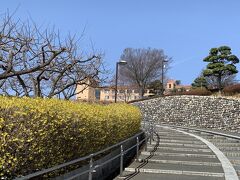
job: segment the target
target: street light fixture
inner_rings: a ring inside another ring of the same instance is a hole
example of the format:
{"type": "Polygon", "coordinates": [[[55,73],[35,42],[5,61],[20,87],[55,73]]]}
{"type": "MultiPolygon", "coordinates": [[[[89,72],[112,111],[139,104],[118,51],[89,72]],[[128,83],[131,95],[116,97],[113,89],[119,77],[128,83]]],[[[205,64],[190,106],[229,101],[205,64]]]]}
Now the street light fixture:
{"type": "Polygon", "coordinates": [[[120,61],[116,63],[116,72],[115,85],[115,104],[117,101],[117,92],[118,78],[118,67],[119,65],[123,65],[127,64],[127,62],[123,60],[120,60],[120,61]]]}
{"type": "Polygon", "coordinates": [[[169,62],[167,60],[163,60],[162,63],[162,86],[161,95],[163,95],[164,91],[164,63],[165,63],[169,62]]]}

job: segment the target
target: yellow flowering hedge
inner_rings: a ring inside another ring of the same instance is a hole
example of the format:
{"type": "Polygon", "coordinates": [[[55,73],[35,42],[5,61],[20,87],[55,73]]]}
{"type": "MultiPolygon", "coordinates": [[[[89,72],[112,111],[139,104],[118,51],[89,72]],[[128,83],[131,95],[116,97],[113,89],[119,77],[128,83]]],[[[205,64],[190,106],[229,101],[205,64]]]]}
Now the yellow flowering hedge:
{"type": "Polygon", "coordinates": [[[125,104],[118,104],[102,105],[82,103],[77,103],[69,101],[50,99],[11,98],[4,97],[0,97],[0,176],[10,178],[31,173],[37,170],[54,166],[97,151],[131,136],[139,131],[141,117],[140,112],[136,107],[125,104]]]}

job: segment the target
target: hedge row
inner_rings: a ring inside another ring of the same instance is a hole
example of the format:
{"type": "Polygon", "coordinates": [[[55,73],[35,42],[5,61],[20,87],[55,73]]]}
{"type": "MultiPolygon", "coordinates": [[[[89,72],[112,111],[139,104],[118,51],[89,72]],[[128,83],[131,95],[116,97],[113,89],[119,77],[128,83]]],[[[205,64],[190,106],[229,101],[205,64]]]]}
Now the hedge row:
{"type": "Polygon", "coordinates": [[[54,166],[86,155],[97,151],[131,136],[139,131],[141,118],[140,111],[135,107],[125,104],[113,104],[104,106],[95,104],[77,103],[68,101],[49,99],[12,98],[0,97],[0,177],[10,178],[31,173],[37,170],[54,166]]]}
{"type": "Polygon", "coordinates": [[[199,88],[194,88],[196,89],[192,89],[189,91],[177,92],[173,92],[169,95],[171,96],[172,95],[193,95],[204,96],[208,96],[212,94],[211,91],[208,90],[204,88],[203,89],[199,88]]]}
{"type": "Polygon", "coordinates": [[[223,89],[223,93],[226,95],[232,95],[239,94],[240,92],[240,84],[236,84],[234,85],[228,86],[223,89]]]}

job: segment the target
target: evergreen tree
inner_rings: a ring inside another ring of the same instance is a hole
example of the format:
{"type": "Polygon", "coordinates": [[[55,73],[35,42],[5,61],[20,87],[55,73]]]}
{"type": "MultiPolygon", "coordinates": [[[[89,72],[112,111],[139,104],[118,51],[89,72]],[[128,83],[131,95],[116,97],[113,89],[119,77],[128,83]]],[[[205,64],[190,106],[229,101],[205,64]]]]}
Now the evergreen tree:
{"type": "Polygon", "coordinates": [[[238,63],[239,63],[239,58],[231,53],[231,48],[227,46],[222,46],[218,48],[213,48],[211,49],[209,55],[202,61],[208,62],[207,68],[203,71],[203,76],[207,77],[211,77],[212,76],[217,78],[218,86],[217,84],[217,87],[220,92],[223,88],[221,81],[222,83],[222,77],[225,76],[230,76],[239,72],[238,71],[236,68],[235,64],[238,63]]]}
{"type": "Polygon", "coordinates": [[[208,85],[206,80],[205,77],[201,76],[199,77],[197,77],[192,84],[192,87],[195,88],[204,88],[202,87],[207,88],[207,84],[208,85]]]}
{"type": "Polygon", "coordinates": [[[162,90],[162,82],[159,80],[155,80],[153,81],[150,83],[149,83],[148,87],[151,91],[150,92],[154,94],[160,94],[160,93],[162,90]]]}

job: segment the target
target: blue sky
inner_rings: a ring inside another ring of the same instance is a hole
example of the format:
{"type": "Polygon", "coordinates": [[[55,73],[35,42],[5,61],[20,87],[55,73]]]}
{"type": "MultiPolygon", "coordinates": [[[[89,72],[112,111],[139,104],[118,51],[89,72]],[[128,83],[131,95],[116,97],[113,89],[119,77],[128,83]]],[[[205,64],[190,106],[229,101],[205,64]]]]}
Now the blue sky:
{"type": "MultiPolygon", "coordinates": [[[[190,84],[199,75],[201,71],[206,65],[202,60],[208,53],[210,48],[223,45],[227,45],[232,48],[232,52],[240,58],[240,0],[117,0],[41,0],[37,1],[29,0],[6,0],[1,2],[0,11],[0,15],[8,10],[12,12],[18,7],[15,16],[25,20],[31,18],[39,25],[54,26],[64,34],[69,32],[81,35],[85,27],[84,36],[81,44],[84,50],[91,50],[91,41],[96,50],[105,52],[105,61],[108,68],[114,71],[116,61],[118,61],[123,50],[128,47],[137,48],[147,48],[149,47],[163,49],[167,55],[173,58],[172,66],[168,73],[168,78],[179,79],[184,84],[190,84]]],[[[240,70],[240,65],[237,64],[239,72],[240,70]]],[[[240,75],[236,78],[240,80],[240,75]]]]}

